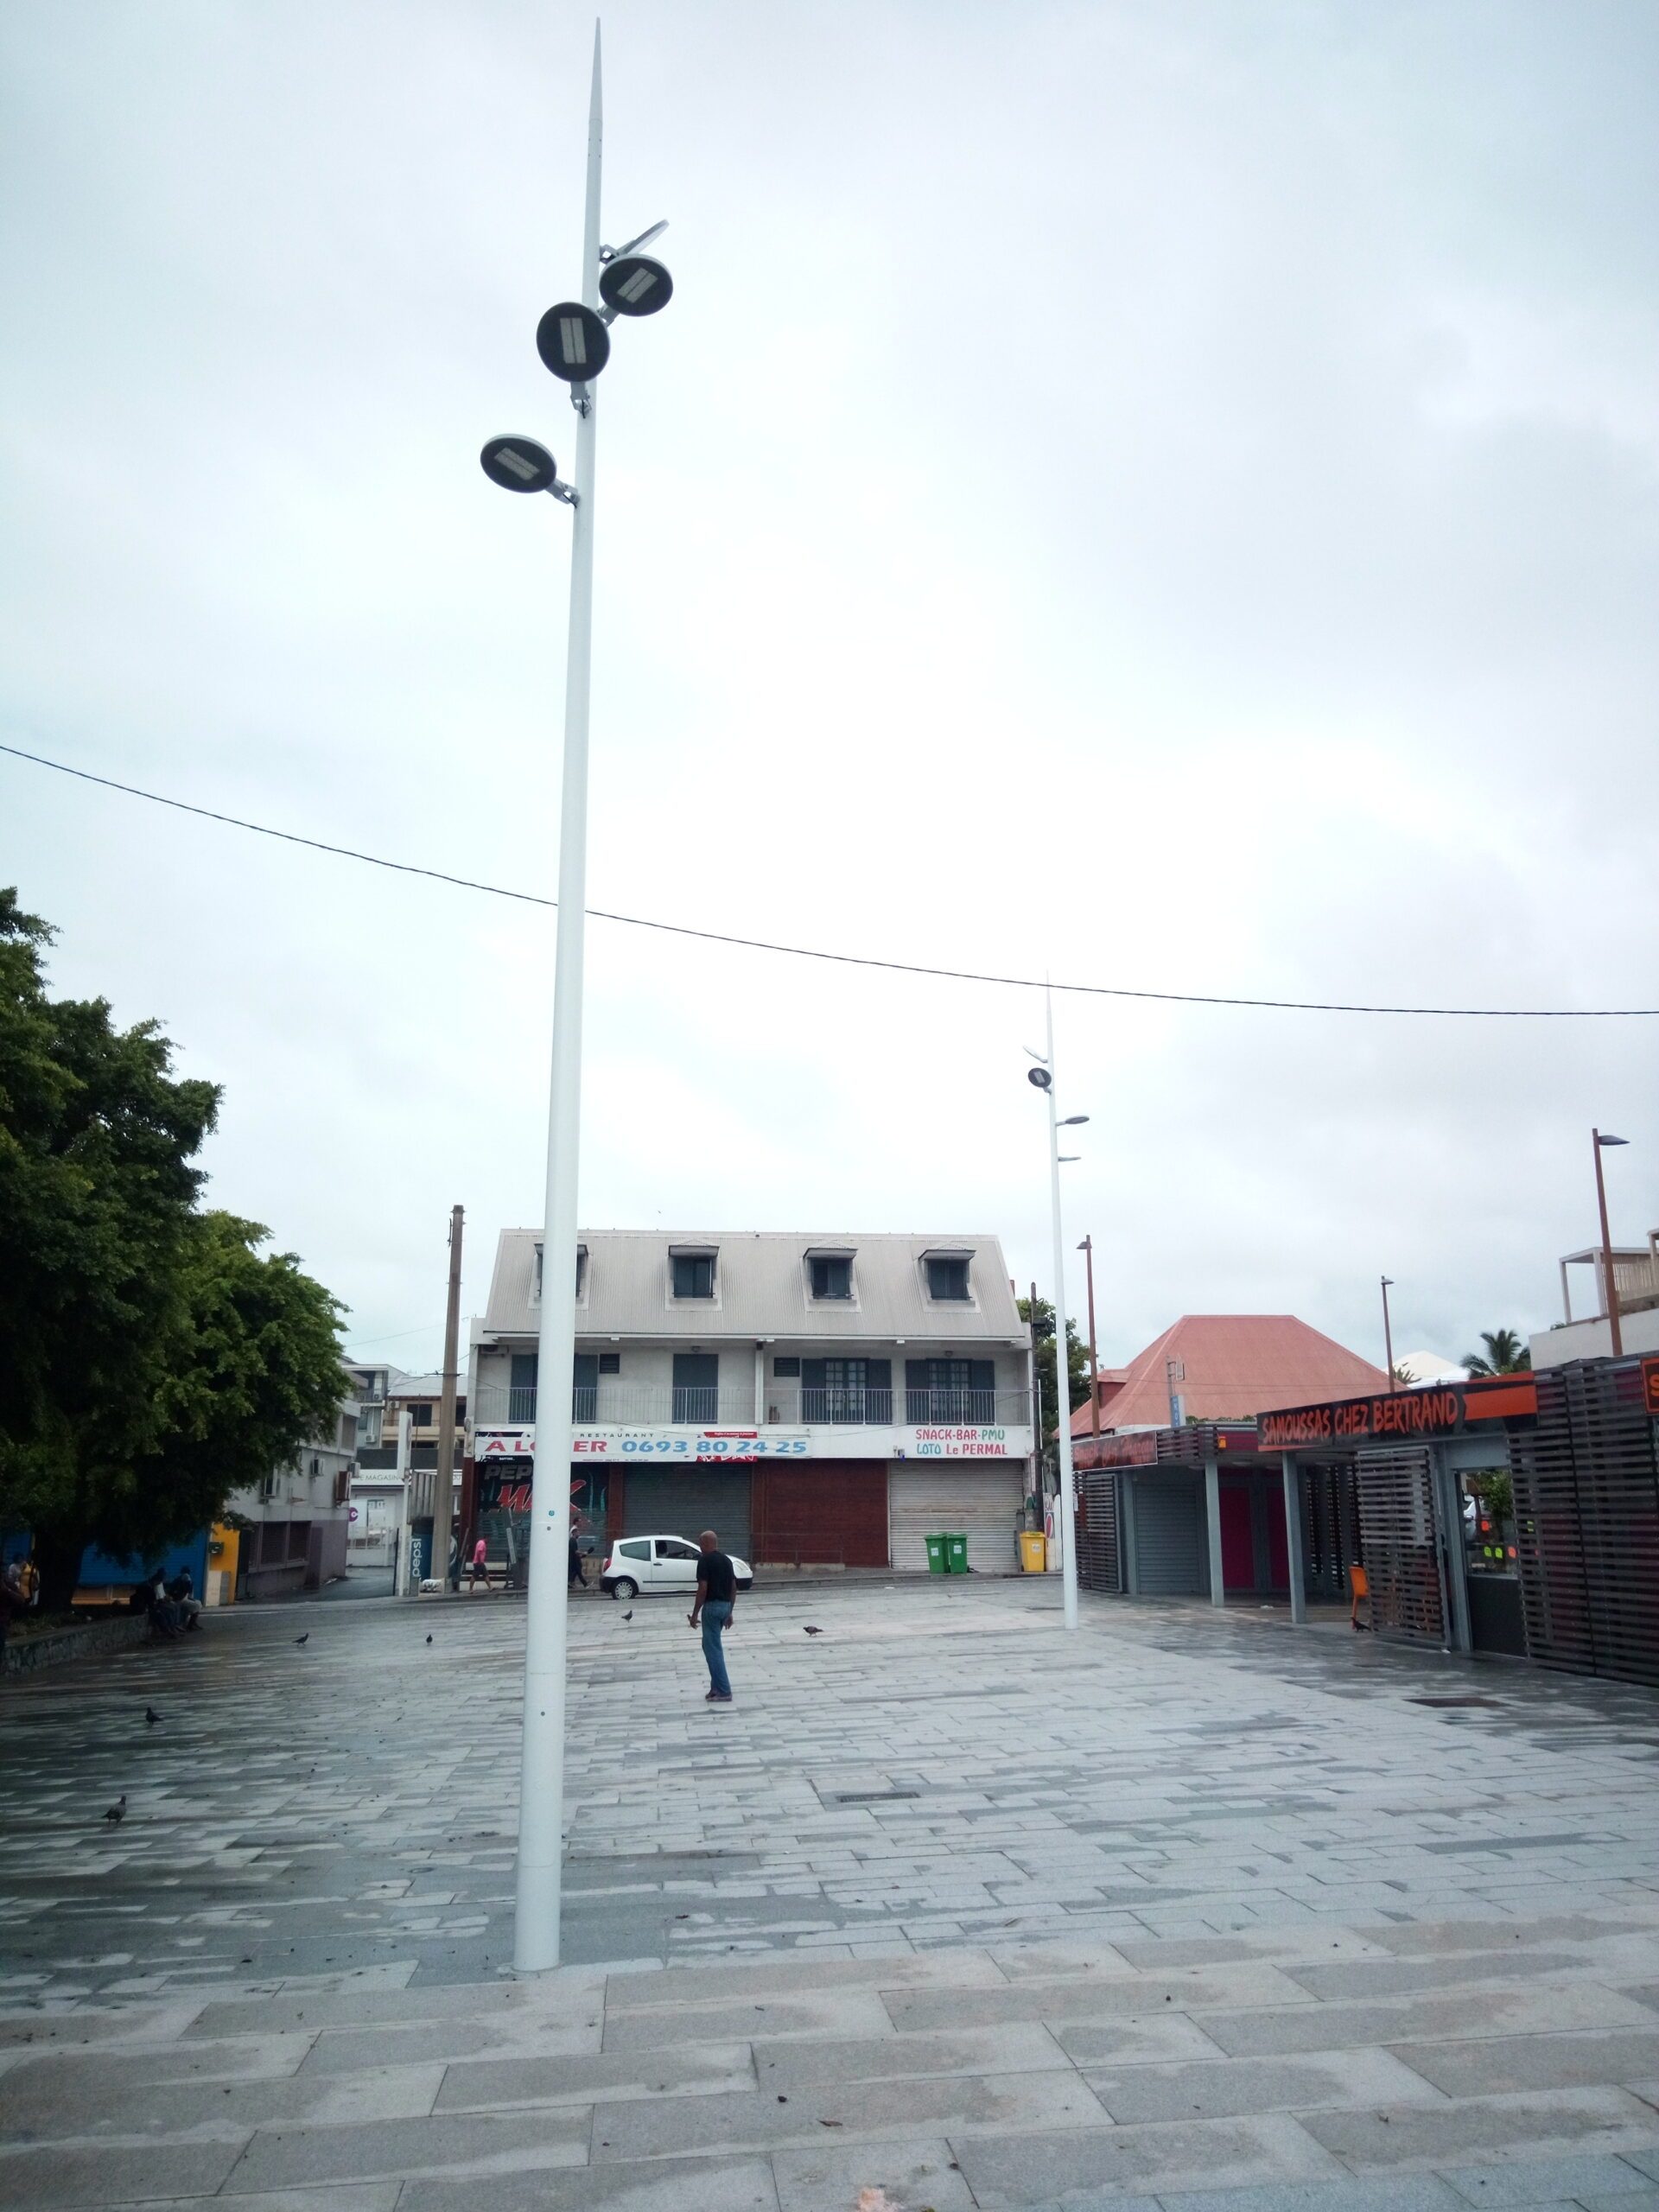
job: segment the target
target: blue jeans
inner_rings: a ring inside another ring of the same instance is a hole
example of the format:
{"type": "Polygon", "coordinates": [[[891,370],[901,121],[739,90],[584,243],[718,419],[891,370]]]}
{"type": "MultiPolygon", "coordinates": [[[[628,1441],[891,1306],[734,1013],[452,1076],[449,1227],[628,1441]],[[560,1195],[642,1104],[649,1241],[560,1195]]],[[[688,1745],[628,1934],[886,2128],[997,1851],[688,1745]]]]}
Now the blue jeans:
{"type": "Polygon", "coordinates": [[[730,1697],[731,1688],[723,1655],[721,1634],[732,1618],[733,1605],[729,1601],[709,1601],[704,1604],[701,1613],[702,1644],[713,1691],[721,1697],[730,1697]]]}

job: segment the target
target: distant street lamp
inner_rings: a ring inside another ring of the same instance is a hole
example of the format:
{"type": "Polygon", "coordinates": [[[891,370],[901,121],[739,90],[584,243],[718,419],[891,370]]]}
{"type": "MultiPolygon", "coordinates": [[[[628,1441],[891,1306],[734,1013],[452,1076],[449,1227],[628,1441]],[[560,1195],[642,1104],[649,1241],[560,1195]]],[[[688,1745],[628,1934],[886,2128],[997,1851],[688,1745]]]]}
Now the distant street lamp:
{"type": "Polygon", "coordinates": [[[600,44],[596,29],[588,124],[581,301],[559,302],[540,318],[536,347],[548,372],[568,385],[578,420],[574,483],[561,484],[552,456],[538,442],[516,435],[490,439],[480,460],[491,481],[513,493],[548,493],[574,508],[563,748],[537,1399],[536,1411],[513,1963],[520,1973],[549,1970],[560,1963],[563,1804],[568,1620],[566,1560],[570,1520],[581,1077],[596,429],[594,383],[610,359],[612,319],[654,313],[672,294],[667,270],[636,251],[666,226],[660,223],[618,250],[601,245],[601,97],[600,44]]]}
{"type": "Polygon", "coordinates": [[[1391,1393],[1398,1388],[1392,1353],[1390,1314],[1388,1293],[1393,1286],[1393,1280],[1384,1275],[1380,1277],[1389,1389],[1391,1393]]]}
{"type": "Polygon", "coordinates": [[[1625,1146],[1629,1141],[1622,1137],[1592,1129],[1592,1138],[1600,1230],[1605,1300],[1610,1323],[1611,1354],[1616,1358],[1623,1356],[1622,1332],[1609,1227],[1608,1213],[1601,1154],[1604,1147],[1625,1146]]]}
{"type": "Polygon", "coordinates": [[[1071,1431],[1064,1251],[1059,1166],[1071,1158],[1058,1153],[1058,1129],[1084,1124],[1089,1117],[1082,1114],[1058,1119],[1054,1081],[1054,1049],[1051,999],[1047,1012],[1046,1055],[1031,1055],[1039,1064],[1028,1071],[1028,1081],[1046,1096],[1049,1116],[1051,1197],[1055,1313],[1057,1449],[1058,1462],[1064,1621],[1068,1630],[1077,1627],[1075,1488],[1071,1431]]]}

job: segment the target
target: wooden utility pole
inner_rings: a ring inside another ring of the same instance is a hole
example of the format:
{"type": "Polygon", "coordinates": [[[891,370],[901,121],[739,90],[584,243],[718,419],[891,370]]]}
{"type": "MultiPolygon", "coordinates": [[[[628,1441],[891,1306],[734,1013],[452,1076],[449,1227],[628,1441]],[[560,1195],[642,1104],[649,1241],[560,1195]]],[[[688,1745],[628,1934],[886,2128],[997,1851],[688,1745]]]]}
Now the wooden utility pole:
{"type": "Polygon", "coordinates": [[[1087,1234],[1079,1247],[1085,1254],[1087,1278],[1087,1301],[1089,1333],[1091,1433],[1096,1440],[1100,1433],[1100,1410],[1095,1301],[1092,1268],[1092,1236],[1087,1234]]]}
{"type": "Polygon", "coordinates": [[[461,1276],[464,1209],[458,1204],[452,1208],[449,1233],[449,1265],[442,1393],[436,1464],[434,1472],[431,1574],[442,1583],[448,1580],[448,1553],[454,1510],[453,1492],[458,1379],[459,1319],[461,1276]]]}

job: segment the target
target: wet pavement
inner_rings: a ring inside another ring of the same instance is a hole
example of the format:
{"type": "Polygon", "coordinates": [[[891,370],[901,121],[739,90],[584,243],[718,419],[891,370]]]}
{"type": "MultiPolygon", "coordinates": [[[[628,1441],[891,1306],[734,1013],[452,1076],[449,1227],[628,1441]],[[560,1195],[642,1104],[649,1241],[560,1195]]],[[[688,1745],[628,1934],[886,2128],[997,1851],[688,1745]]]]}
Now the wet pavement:
{"type": "Polygon", "coordinates": [[[696,1639],[673,1599],[573,1603],[565,1974],[524,1984],[509,1978],[523,1603],[506,1598],[254,1607],[213,1618],[203,1637],[77,1665],[0,1688],[0,2130],[51,2157],[0,2159],[0,2206],[235,2197],[255,2208],[508,2204],[848,2208],[878,2182],[894,2207],[1121,2202],[1214,2188],[1241,2205],[1575,2202],[1659,2197],[1659,1696],[1497,1662],[1455,1660],[1260,1613],[1090,1600],[1069,1638],[1054,1583],[969,1580],[760,1588],[741,1603],[729,1648],[736,1703],[709,1708],[696,1639]]]}

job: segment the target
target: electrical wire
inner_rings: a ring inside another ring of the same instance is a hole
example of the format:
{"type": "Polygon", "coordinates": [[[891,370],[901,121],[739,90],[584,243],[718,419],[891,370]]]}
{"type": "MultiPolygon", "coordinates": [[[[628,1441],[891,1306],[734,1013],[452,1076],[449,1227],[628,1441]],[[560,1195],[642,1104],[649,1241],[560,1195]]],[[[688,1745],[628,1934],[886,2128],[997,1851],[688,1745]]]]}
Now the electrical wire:
{"type": "MultiPolygon", "coordinates": [[[[1014,988],[1177,1005],[1375,1016],[1534,1020],[1638,1019],[1659,1017],[1659,1007],[1471,1007],[1300,1001],[1276,998],[1192,993],[1056,981],[958,969],[785,944],[590,907],[588,918],[708,943],[874,970],[1014,988]]],[[[0,753],[92,784],[192,816],[358,862],[539,907],[556,908],[557,900],[288,831],[138,787],[0,741],[0,753]]]]}

